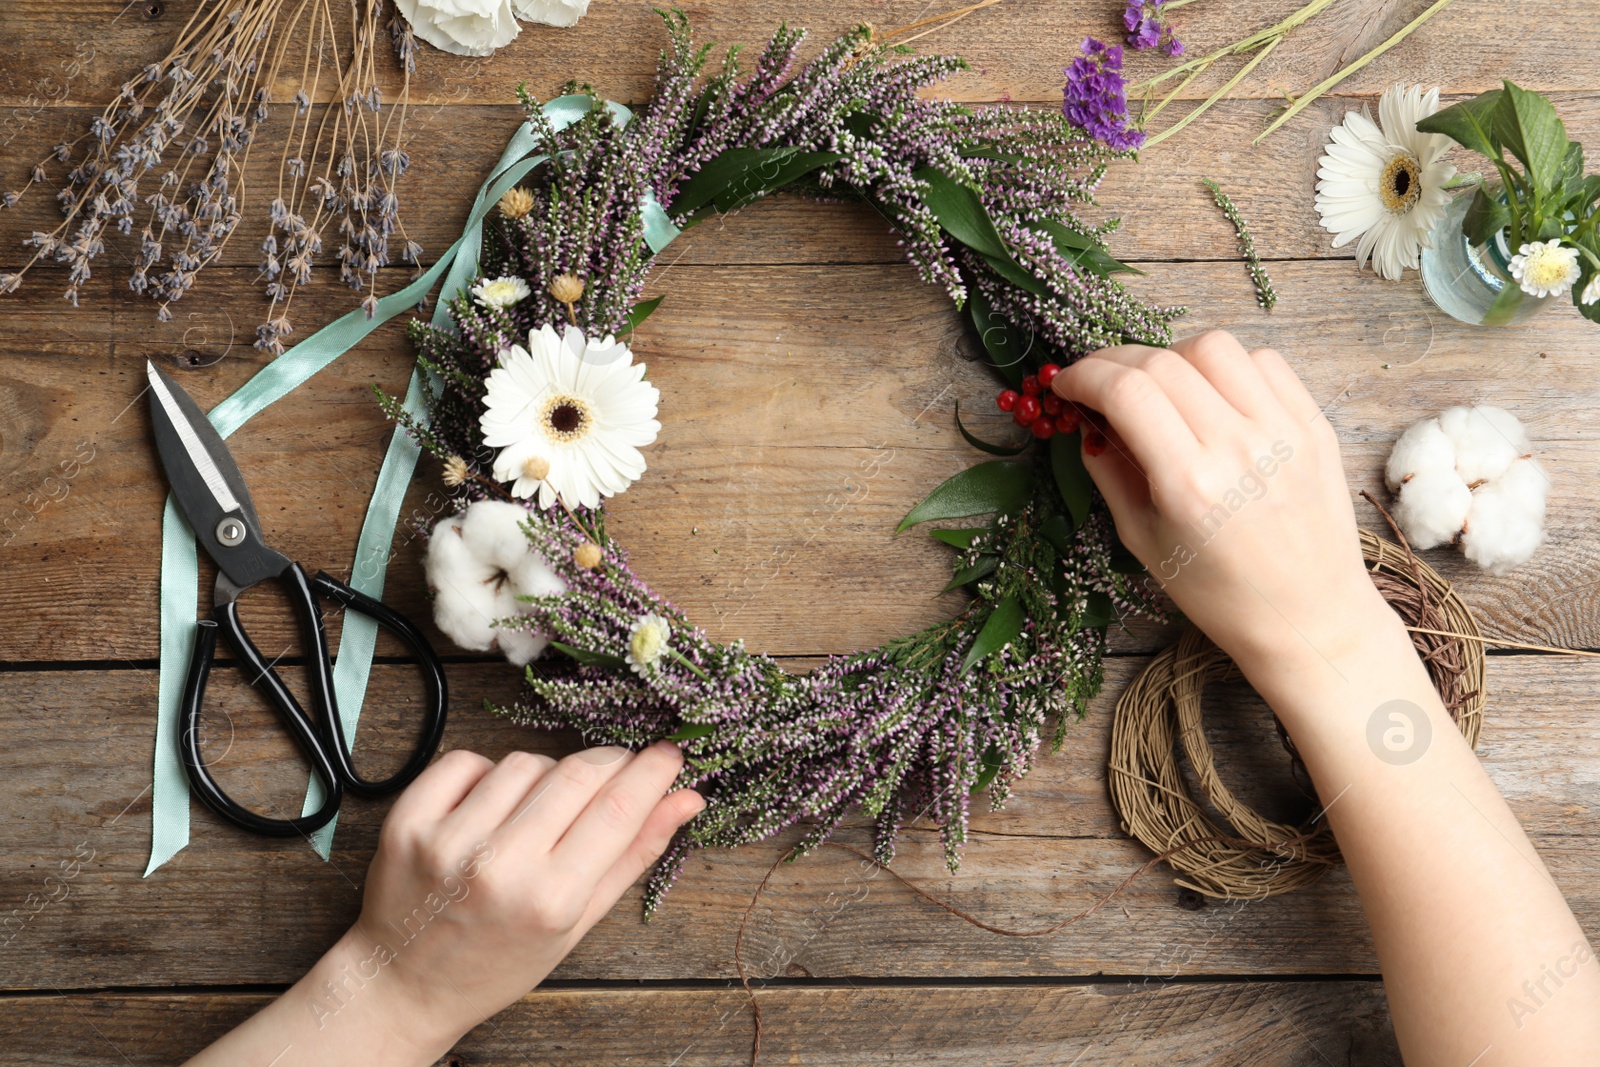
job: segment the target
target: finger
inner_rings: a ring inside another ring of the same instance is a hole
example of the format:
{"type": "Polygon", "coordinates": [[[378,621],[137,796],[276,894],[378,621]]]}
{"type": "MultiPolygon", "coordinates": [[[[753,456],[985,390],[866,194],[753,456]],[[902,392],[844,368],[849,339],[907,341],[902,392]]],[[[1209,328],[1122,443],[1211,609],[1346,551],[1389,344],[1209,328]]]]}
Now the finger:
{"type": "Polygon", "coordinates": [[[1199,450],[1199,441],[1160,384],[1145,371],[1091,353],[1055,375],[1051,388],[1064,398],[1102,413],[1123,442],[1128,459],[1150,480],[1176,463],[1186,465],[1199,450]]]}
{"type": "MultiPolygon", "coordinates": [[[[1134,530],[1141,528],[1152,508],[1149,484],[1145,476],[1129,455],[1125,444],[1113,430],[1105,434],[1106,447],[1093,453],[1086,447],[1082,454],[1085,468],[1106,500],[1119,533],[1125,544],[1134,530]]],[[[1086,427],[1086,434],[1093,431],[1086,427]]]]}
{"type": "Polygon", "coordinates": [[[448,834],[470,833],[476,837],[487,835],[507,820],[524,801],[537,781],[556,766],[556,761],[548,756],[514,750],[501,759],[443,821],[440,828],[448,834]]]}
{"type": "Polygon", "coordinates": [[[1145,371],[1158,382],[1197,438],[1203,442],[1231,432],[1242,422],[1242,415],[1214,386],[1192,361],[1172,349],[1136,344],[1126,344],[1099,350],[1096,356],[1145,371]]]}
{"type": "Polygon", "coordinates": [[[1296,418],[1306,423],[1314,422],[1322,413],[1321,407],[1280,353],[1271,349],[1258,349],[1250,352],[1249,356],[1281,404],[1296,418]]]}
{"type": "Polygon", "coordinates": [[[531,856],[548,852],[604,787],[625,770],[635,756],[629,750],[615,745],[584,749],[564,758],[537,780],[512,812],[499,831],[514,839],[513,847],[527,850],[531,856]]]}
{"type": "Polygon", "coordinates": [[[1244,348],[1231,334],[1221,330],[1210,330],[1175,341],[1170,347],[1194,367],[1229,404],[1244,416],[1258,418],[1268,415],[1277,404],[1277,398],[1244,348]]]}
{"type": "Polygon", "coordinates": [[[496,765],[486,757],[466,750],[453,750],[444,754],[426,769],[398,798],[388,816],[388,820],[424,822],[431,825],[445,818],[496,765]]]}
{"type": "Polygon", "coordinates": [[[591,925],[605,915],[628,889],[659,859],[680,827],[704,809],[705,800],[693,789],[679,789],[661,798],[649,815],[633,841],[611,867],[600,877],[583,925],[591,925]]]}
{"type": "Polygon", "coordinates": [[[572,823],[550,854],[552,868],[568,873],[579,885],[592,886],[615,864],[638,835],[649,816],[675,780],[682,766],[683,756],[675,743],[659,742],[639,752],[632,762],[601,789],[572,823]]]}

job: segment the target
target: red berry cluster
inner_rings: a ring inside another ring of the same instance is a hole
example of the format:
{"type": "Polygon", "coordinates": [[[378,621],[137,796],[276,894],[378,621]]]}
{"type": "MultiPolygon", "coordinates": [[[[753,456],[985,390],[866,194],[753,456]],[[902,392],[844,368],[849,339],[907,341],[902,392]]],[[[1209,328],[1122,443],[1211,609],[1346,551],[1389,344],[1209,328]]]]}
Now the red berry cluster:
{"type": "Polygon", "coordinates": [[[999,392],[996,403],[1000,410],[1010,412],[1018,425],[1031,431],[1036,438],[1046,441],[1056,433],[1070,433],[1078,429],[1082,419],[1079,411],[1049,390],[1050,384],[1061,369],[1056,364],[1045,364],[1034,374],[1026,375],[1021,384],[1021,392],[1009,389],[999,392]]]}

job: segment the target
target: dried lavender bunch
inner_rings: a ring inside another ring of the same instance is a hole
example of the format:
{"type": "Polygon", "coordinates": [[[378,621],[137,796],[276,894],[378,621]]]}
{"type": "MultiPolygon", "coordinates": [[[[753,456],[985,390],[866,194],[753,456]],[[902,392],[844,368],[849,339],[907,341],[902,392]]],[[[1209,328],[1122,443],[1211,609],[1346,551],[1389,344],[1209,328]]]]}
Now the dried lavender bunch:
{"type": "Polygon", "coordinates": [[[1217,206],[1234,229],[1239,247],[1255,289],[1259,306],[1268,311],[1272,310],[1277,300],[1277,294],[1256,250],[1253,238],[1230,196],[1213,179],[1203,178],[1202,182],[1211,192],[1217,206]]]}
{"type": "MultiPolygon", "coordinates": [[[[118,95],[77,139],[58,144],[49,156],[34,163],[22,188],[0,196],[0,206],[10,207],[32,187],[49,181],[49,164],[70,165],[57,196],[65,219],[50,233],[38,231],[24,242],[36,250],[20,270],[0,275],[0,293],[16,290],[31,265],[45,258],[69,265],[67,299],[74,303],[112,229],[129,237],[140,225],[129,288],[156,301],[160,321],[171,319],[171,305],[193,287],[199,272],[219,257],[243,215],[238,193],[246,160],[271,112],[273,86],[299,75],[280,165],[279,189],[269,209],[273,230],[263,247],[262,272],[272,305],[256,345],[277,353],[291,328],[286,307],[296,287],[306,281],[328,226],[338,226],[342,277],[355,288],[370,287],[377,269],[389,261],[388,237],[401,230],[394,187],[409,162],[399,145],[415,45],[403,20],[394,19],[394,47],[407,71],[401,106],[382,118],[373,57],[383,0],[351,0],[348,31],[337,30],[332,0],[203,0],[167,55],[121,85],[118,95]],[[355,42],[349,63],[338,63],[333,102],[317,109],[311,98],[323,80],[324,57],[338,57],[343,32],[355,42]]],[[[421,249],[407,240],[405,254],[414,263],[421,249]]]]}
{"type": "MultiPolygon", "coordinates": [[[[649,193],[684,227],[781,187],[870,202],[890,221],[922,277],[1030,344],[1001,374],[1021,380],[1025,362],[1063,364],[1091,349],[1125,340],[1165,344],[1178,309],[1153,307],[1131,296],[1110,275],[1124,268],[1104,250],[1105,227],[1086,225],[1073,210],[1089,200],[1114,153],[1054,112],[999,107],[974,110],[918,93],[964,66],[958,58],[910,56],[877,44],[866,27],[843,35],[803,66],[796,58],[804,33],[780,28],[746,75],[732,51],[712,76],[680,13],[671,13],[655,94],[628,125],[616,124],[601,101],[559,134],[524,100],[549,162],[505,198],[485,229],[483,274],[521,276],[533,294],[508,307],[484,306],[465,293],[451,299],[446,327],[414,322],[410,332],[430,378],[429,423],[410,420],[391,397],[384,408],[442,460],[462,502],[500,494],[479,426],[487,377],[503,349],[542,325],[573,324],[590,334],[627,332],[646,307],[636,302],[651,264],[638,208],[649,193]],[[583,279],[582,296],[569,307],[551,288],[564,275],[583,279]]],[[[1014,465],[1028,486],[1026,503],[956,537],[962,549],[952,563],[974,597],[957,619],[874,650],[834,658],[808,677],[789,676],[770,658],[713,642],[633,574],[598,512],[529,509],[528,540],[567,580],[568,594],[532,600],[532,614],[504,624],[545,631],[581,658],[530,667],[526,698],[502,712],[532,726],[581,728],[588,738],[636,746],[667,735],[682,739],[688,758],[681,783],[702,790],[709,806],[679,837],[649,883],[645,909],[654,911],[692,848],[755,842],[803,820],[812,822],[802,847],[821,843],[858,804],[878,820],[878,856],[886,862],[905,822],[924,816],[938,822],[952,867],[965,839],[970,795],[986,785],[993,805],[1003,803],[1053,718],[1056,742],[1100,686],[1106,627],[1114,615],[1155,610],[1141,578],[1128,573],[1102,502],[1064,501],[1052,451],[1014,465]],[[672,654],[643,674],[622,665],[634,628],[650,614],[670,620],[672,654]],[[585,539],[603,549],[601,566],[587,570],[573,556],[585,539]]]]}

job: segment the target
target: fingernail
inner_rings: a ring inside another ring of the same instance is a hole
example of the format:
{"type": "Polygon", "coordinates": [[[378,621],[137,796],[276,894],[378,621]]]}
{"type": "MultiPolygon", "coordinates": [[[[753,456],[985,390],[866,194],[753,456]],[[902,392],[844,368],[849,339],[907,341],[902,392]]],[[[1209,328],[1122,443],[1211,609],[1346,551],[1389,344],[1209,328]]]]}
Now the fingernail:
{"type": "Polygon", "coordinates": [[[617,746],[601,746],[582,750],[576,754],[578,758],[593,765],[602,766],[608,766],[629,757],[631,754],[628,749],[617,746]]]}

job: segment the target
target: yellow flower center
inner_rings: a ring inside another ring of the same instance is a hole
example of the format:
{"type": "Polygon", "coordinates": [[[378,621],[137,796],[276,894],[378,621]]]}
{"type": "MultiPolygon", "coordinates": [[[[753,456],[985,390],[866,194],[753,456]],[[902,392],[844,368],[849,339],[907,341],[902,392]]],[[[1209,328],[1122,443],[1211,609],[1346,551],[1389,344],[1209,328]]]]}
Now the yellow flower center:
{"type": "Polygon", "coordinates": [[[1570,264],[1568,258],[1542,247],[1529,255],[1524,270],[1526,278],[1535,285],[1542,288],[1551,288],[1559,286],[1565,282],[1570,271],[1570,264]]]}
{"type": "Polygon", "coordinates": [[[655,662],[664,652],[667,640],[667,628],[659,622],[651,621],[643,624],[632,635],[630,641],[630,651],[634,660],[638,663],[645,665],[655,662]]]}
{"type": "Polygon", "coordinates": [[[566,443],[574,442],[586,436],[594,424],[593,410],[584,398],[570,394],[556,394],[546,400],[541,411],[540,424],[547,436],[553,440],[566,443]]]}
{"type": "Polygon", "coordinates": [[[480,288],[480,298],[486,302],[495,305],[502,305],[514,303],[519,299],[518,287],[513,281],[506,279],[499,279],[482,284],[480,288]]]}
{"type": "Polygon", "coordinates": [[[1422,191],[1421,168],[1418,160],[1410,152],[1402,152],[1390,160],[1380,175],[1379,184],[1380,195],[1385,208],[1393,215],[1403,215],[1410,212],[1417,202],[1422,191]]]}

